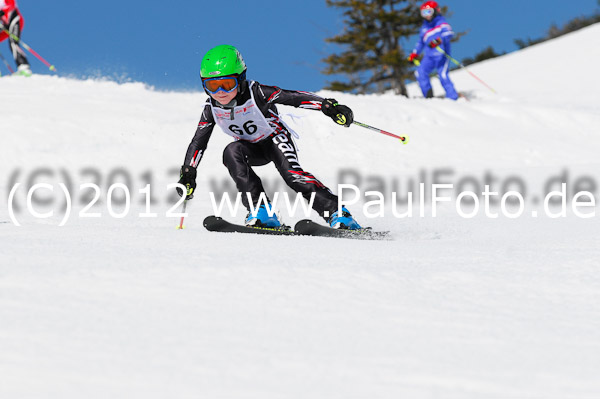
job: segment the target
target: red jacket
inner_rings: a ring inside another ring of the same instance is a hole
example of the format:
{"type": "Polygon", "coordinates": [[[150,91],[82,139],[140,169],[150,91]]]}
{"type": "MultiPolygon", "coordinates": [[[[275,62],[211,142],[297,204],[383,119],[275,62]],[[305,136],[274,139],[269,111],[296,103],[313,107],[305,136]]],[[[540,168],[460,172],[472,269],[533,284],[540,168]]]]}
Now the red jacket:
{"type": "MultiPolygon", "coordinates": [[[[24,26],[24,20],[22,16],[17,7],[16,0],[0,0],[0,11],[3,11],[4,13],[0,19],[4,26],[8,26],[10,18],[12,13],[15,12],[20,16],[20,21],[19,23],[21,31],[24,26]]],[[[9,35],[4,32],[0,30],[0,42],[6,39],[9,35]]]]}

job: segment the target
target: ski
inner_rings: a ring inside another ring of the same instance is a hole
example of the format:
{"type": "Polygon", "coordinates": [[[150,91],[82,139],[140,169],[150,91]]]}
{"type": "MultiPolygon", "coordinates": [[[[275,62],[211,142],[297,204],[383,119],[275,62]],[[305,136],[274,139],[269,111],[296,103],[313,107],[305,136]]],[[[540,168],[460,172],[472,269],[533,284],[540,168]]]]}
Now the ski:
{"type": "Polygon", "coordinates": [[[381,240],[390,239],[390,231],[374,231],[370,228],[364,228],[356,230],[348,230],[334,229],[330,227],[322,225],[307,219],[299,221],[296,225],[294,229],[285,225],[281,227],[275,228],[252,227],[231,223],[220,217],[214,216],[209,216],[204,219],[203,225],[206,229],[212,232],[235,233],[244,233],[270,235],[301,236],[311,236],[369,240],[381,240]]]}
{"type": "Polygon", "coordinates": [[[276,228],[250,227],[231,223],[220,217],[214,216],[209,216],[204,219],[203,225],[206,229],[213,232],[240,233],[275,235],[296,235],[297,233],[291,229],[291,227],[283,225],[283,226],[276,228]]]}
{"type": "Polygon", "coordinates": [[[316,223],[308,219],[297,222],[294,229],[298,235],[304,235],[341,238],[368,240],[381,240],[390,239],[390,231],[374,231],[369,227],[356,230],[350,230],[336,229],[316,223]]]}

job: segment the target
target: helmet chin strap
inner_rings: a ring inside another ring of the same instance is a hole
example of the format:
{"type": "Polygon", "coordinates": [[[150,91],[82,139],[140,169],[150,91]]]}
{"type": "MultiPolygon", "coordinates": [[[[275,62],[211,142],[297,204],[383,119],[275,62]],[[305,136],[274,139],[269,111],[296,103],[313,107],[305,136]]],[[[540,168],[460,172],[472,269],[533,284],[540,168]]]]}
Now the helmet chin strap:
{"type": "Polygon", "coordinates": [[[232,99],[228,104],[223,105],[224,108],[235,108],[233,107],[237,106],[237,95],[236,98],[232,99]]]}
{"type": "Polygon", "coordinates": [[[223,108],[232,110],[231,111],[230,114],[230,120],[234,120],[235,115],[234,114],[234,109],[237,105],[237,95],[235,98],[231,100],[228,104],[224,105],[222,105],[223,108]]]}

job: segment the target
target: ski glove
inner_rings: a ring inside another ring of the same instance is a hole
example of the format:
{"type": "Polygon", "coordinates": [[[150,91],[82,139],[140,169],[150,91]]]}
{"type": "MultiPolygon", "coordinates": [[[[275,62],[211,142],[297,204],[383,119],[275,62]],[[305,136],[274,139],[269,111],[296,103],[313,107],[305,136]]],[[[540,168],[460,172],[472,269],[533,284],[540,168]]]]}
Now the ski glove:
{"type": "Polygon", "coordinates": [[[348,107],[344,105],[339,105],[335,99],[326,99],[322,101],[321,108],[322,112],[327,116],[331,118],[336,123],[340,125],[348,127],[352,124],[353,120],[353,114],[352,110],[348,107]]]}
{"type": "Polygon", "coordinates": [[[429,43],[429,47],[431,48],[435,48],[442,44],[442,40],[440,38],[436,38],[438,39],[433,40],[429,43]]]}
{"type": "MultiPolygon", "coordinates": [[[[187,192],[186,196],[186,200],[193,199],[193,193],[196,187],[196,181],[197,171],[195,167],[183,165],[180,171],[180,179],[178,183],[186,187],[187,192]]],[[[177,192],[179,196],[183,196],[183,190],[177,186],[177,192]]]]}
{"type": "Polygon", "coordinates": [[[418,56],[419,55],[415,52],[412,52],[408,58],[409,63],[410,62],[414,62],[414,61],[418,56]]]}

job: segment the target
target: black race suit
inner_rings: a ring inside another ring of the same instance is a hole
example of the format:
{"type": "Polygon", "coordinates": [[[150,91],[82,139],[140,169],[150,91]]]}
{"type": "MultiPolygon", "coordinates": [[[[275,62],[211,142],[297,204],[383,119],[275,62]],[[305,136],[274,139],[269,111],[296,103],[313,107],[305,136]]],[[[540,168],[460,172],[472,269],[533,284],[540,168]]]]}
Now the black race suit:
{"type": "MultiPolygon", "coordinates": [[[[314,93],[286,90],[253,82],[244,81],[240,86],[241,90],[232,103],[224,106],[209,97],[195,134],[187,150],[184,165],[197,167],[207,147],[208,142],[216,124],[213,109],[218,113],[229,110],[228,120],[234,121],[236,113],[231,110],[238,104],[245,104],[253,98],[256,105],[268,123],[267,133],[256,139],[257,134],[249,136],[243,134],[224,149],[223,161],[242,196],[242,203],[250,211],[246,193],[250,193],[254,208],[258,203],[260,195],[264,190],[261,180],[253,170],[251,166],[261,166],[273,162],[278,171],[288,186],[308,200],[315,193],[313,209],[326,219],[338,209],[338,197],[310,173],[303,170],[298,161],[297,149],[288,129],[280,119],[276,104],[280,104],[307,109],[320,110],[323,99],[314,93]]],[[[237,132],[239,126],[235,125],[229,129],[237,132]]]]}

